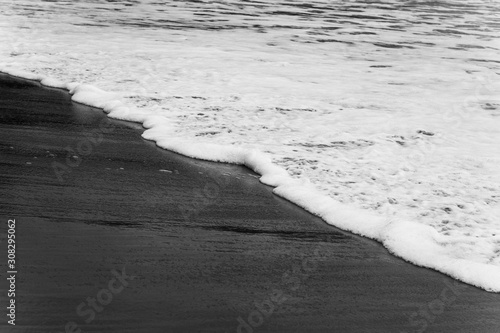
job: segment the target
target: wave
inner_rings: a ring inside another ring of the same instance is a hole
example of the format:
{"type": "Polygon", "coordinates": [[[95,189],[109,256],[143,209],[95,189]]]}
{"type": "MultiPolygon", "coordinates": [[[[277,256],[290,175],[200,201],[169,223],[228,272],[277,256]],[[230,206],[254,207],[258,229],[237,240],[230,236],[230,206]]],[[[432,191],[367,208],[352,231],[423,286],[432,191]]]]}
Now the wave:
{"type": "Polygon", "coordinates": [[[146,129],[142,135],[144,139],[154,141],[160,147],[193,158],[211,161],[243,165],[259,174],[261,183],[275,187],[273,192],[321,218],[327,223],[342,229],[380,242],[393,254],[416,265],[434,269],[466,283],[494,292],[500,292],[500,267],[476,262],[469,260],[455,258],[449,247],[449,241],[432,227],[405,220],[391,220],[341,203],[315,189],[309,182],[292,178],[286,170],[271,162],[271,158],[261,151],[245,149],[237,146],[195,142],[175,136],[174,127],[166,118],[145,112],[135,112],[120,101],[118,94],[104,91],[92,85],[75,83],[64,83],[55,79],[34,74],[0,67],[1,72],[18,77],[38,81],[49,87],[65,89],[72,95],[71,99],[76,102],[101,109],[111,118],[141,123],[146,129]]]}
{"type": "Polygon", "coordinates": [[[245,165],[259,173],[261,181],[274,187],[274,192],[324,219],[328,223],[381,242],[391,252],[415,264],[434,269],[487,290],[500,292],[500,146],[500,78],[498,5],[488,0],[460,1],[327,1],[299,2],[222,0],[178,1],[168,0],[118,1],[94,0],[37,2],[0,0],[8,3],[0,21],[0,71],[68,90],[74,101],[102,108],[110,117],[140,123],[146,128],[143,137],[166,149],[195,158],[245,165]]]}

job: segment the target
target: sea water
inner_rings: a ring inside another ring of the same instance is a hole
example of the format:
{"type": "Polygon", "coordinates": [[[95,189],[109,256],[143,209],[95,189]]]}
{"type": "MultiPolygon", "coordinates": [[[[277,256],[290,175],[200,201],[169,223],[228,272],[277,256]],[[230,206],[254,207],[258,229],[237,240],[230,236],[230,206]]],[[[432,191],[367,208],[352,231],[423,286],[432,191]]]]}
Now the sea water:
{"type": "Polygon", "coordinates": [[[383,1],[209,0],[175,1],[156,0],[0,1],[0,71],[40,81],[46,85],[69,89],[75,101],[103,108],[110,117],[140,122],[147,128],[142,137],[156,141],[159,146],[191,157],[246,165],[262,175],[261,182],[274,186],[275,192],[339,227],[378,240],[396,255],[421,266],[429,267],[490,291],[500,292],[500,3],[492,0],[383,1]]]}

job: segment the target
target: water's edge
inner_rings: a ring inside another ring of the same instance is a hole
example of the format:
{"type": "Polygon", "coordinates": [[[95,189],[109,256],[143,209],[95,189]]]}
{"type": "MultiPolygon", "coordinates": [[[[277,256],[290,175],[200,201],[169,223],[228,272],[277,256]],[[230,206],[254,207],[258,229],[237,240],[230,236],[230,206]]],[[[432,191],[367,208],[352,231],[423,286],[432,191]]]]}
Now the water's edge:
{"type": "Polygon", "coordinates": [[[146,129],[141,136],[147,140],[154,141],[158,147],[195,159],[234,164],[245,166],[260,175],[260,182],[273,187],[273,193],[281,197],[319,217],[329,224],[344,230],[378,241],[392,254],[415,265],[436,270],[458,280],[491,292],[500,292],[500,268],[492,265],[482,264],[468,260],[456,259],[447,254],[440,235],[431,227],[408,221],[389,221],[380,216],[344,205],[317,191],[310,183],[292,178],[284,169],[272,163],[270,158],[258,150],[248,150],[235,146],[211,144],[196,144],[180,138],[173,139],[165,135],[172,127],[164,117],[135,113],[117,99],[115,94],[104,91],[91,85],[76,83],[65,83],[46,77],[27,72],[13,71],[0,67],[0,72],[13,77],[35,81],[46,87],[67,90],[71,96],[72,101],[103,110],[110,118],[138,123],[146,129]]]}

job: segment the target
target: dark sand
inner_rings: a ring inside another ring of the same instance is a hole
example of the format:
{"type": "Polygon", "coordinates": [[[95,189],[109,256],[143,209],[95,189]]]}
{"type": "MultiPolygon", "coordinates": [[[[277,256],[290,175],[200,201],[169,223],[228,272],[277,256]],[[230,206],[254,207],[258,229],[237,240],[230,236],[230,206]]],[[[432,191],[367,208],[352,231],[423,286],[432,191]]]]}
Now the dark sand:
{"type": "Polygon", "coordinates": [[[17,227],[17,313],[15,330],[9,326],[3,312],[0,332],[64,332],[69,321],[68,332],[159,332],[238,332],[238,317],[246,322],[239,332],[423,332],[500,332],[500,296],[460,283],[434,271],[413,266],[391,255],[377,243],[331,227],[292,204],[273,195],[271,189],[259,183],[254,173],[242,167],[193,160],[158,148],[140,137],[140,126],[106,119],[102,111],[71,102],[67,93],[62,90],[42,88],[36,83],[0,75],[0,210],[2,243],[1,283],[2,307],[6,312],[6,229],[8,219],[15,218],[17,227]],[[77,315],[77,307],[88,298],[100,297],[104,305],[97,304],[94,319],[84,302],[82,315],[77,315]],[[110,270],[123,270],[133,277],[121,291],[110,270]],[[52,166],[55,161],[67,167],[59,181],[52,166]],[[77,158],[67,159],[66,147],[72,147],[77,158]]]}

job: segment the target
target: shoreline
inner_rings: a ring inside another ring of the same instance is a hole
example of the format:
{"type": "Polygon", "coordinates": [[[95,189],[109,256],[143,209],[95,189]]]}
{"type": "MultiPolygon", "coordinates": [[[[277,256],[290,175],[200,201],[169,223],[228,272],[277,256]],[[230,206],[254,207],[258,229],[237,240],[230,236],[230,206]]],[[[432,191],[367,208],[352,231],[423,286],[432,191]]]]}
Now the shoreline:
{"type": "Polygon", "coordinates": [[[496,332],[495,320],[500,312],[499,296],[459,282],[435,271],[414,266],[390,254],[381,244],[330,226],[297,206],[273,194],[270,188],[259,183],[254,173],[244,167],[191,159],[156,147],[154,143],[143,140],[137,130],[124,122],[106,118],[101,110],[71,102],[68,94],[0,75],[2,94],[1,135],[3,163],[0,167],[5,178],[2,219],[17,217],[20,253],[19,290],[19,325],[37,332],[62,330],[67,322],[74,322],[85,331],[150,332],[236,332],[239,326],[265,332],[340,331],[347,332],[412,332],[424,327],[437,332],[496,332]],[[98,297],[100,290],[112,290],[108,283],[124,267],[133,280],[89,323],[84,321],[89,315],[79,316],[75,309],[88,297],[98,297]],[[77,165],[62,175],[63,181],[59,181],[52,167],[54,161],[68,166],[66,146],[83,149],[84,140],[93,143],[93,150],[77,165]]]}
{"type": "Polygon", "coordinates": [[[90,107],[94,107],[106,113],[109,118],[125,122],[131,126],[143,130],[141,137],[155,143],[157,147],[176,153],[182,156],[199,160],[242,166],[252,170],[258,175],[260,182],[273,188],[273,193],[312,214],[319,217],[327,224],[379,242],[392,254],[416,266],[435,270],[458,280],[491,292],[498,293],[500,289],[497,278],[500,274],[499,267],[465,259],[458,259],[447,254],[446,245],[448,240],[439,235],[433,227],[410,221],[400,221],[396,223],[372,212],[342,204],[301,181],[290,177],[288,173],[260,151],[244,149],[240,147],[198,143],[174,139],[163,135],[172,129],[165,118],[138,113],[132,111],[118,99],[116,94],[104,91],[94,86],[77,82],[67,83],[28,72],[16,72],[12,74],[3,72],[7,75],[18,78],[31,80],[49,88],[62,89],[68,91],[72,101],[90,107]]]}

